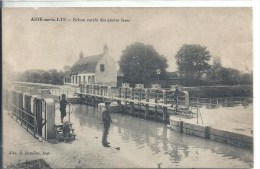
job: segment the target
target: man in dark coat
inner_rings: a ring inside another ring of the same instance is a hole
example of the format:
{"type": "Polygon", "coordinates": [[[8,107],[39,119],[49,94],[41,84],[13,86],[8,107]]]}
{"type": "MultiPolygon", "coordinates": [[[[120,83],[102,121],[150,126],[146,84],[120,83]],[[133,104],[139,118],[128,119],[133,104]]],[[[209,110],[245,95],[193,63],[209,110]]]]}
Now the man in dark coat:
{"type": "Polygon", "coordinates": [[[107,142],[107,138],[110,126],[110,124],[112,121],[110,115],[109,109],[110,105],[110,102],[106,101],[105,104],[105,108],[102,114],[102,118],[104,126],[102,139],[102,143],[104,147],[110,147],[109,144],[111,143],[107,142]]]}
{"type": "Polygon", "coordinates": [[[63,123],[63,120],[66,115],[66,106],[68,103],[65,98],[66,98],[65,94],[62,94],[62,98],[60,102],[60,106],[61,116],[61,123],[63,123]]]}

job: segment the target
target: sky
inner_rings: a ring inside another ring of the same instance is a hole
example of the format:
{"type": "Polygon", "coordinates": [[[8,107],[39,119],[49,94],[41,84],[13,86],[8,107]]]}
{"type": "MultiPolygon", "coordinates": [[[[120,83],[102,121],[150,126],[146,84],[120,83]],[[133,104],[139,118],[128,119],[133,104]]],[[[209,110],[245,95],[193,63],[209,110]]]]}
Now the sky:
{"type": "Polygon", "coordinates": [[[164,55],[168,60],[168,71],[176,71],[177,67],[175,59],[176,54],[183,44],[199,44],[207,47],[213,57],[220,57],[223,66],[237,69],[242,71],[249,70],[253,70],[253,56],[252,47],[253,43],[252,32],[252,8],[213,8],[3,8],[3,62],[12,66],[15,71],[23,71],[29,69],[42,69],[46,70],[55,68],[60,70],[66,65],[73,65],[79,58],[81,49],[85,57],[102,53],[105,42],[108,47],[110,56],[116,61],[119,61],[123,50],[129,45],[135,42],[144,42],[142,43],[153,45],[159,54],[164,55]],[[31,21],[33,17],[42,17],[43,19],[60,17],[68,19],[64,22],[52,21],[31,21]],[[127,19],[131,22],[100,22],[100,18],[107,19],[127,19]],[[98,18],[98,22],[73,22],[73,18],[90,19],[98,18]]]}

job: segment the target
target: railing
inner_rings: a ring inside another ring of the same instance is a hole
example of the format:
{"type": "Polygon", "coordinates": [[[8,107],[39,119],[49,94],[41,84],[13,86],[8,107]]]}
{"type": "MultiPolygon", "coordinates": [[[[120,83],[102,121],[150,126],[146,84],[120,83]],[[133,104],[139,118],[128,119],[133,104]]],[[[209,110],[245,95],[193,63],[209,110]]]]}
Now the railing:
{"type": "MultiPolygon", "coordinates": [[[[172,104],[172,105],[176,103],[176,99],[172,95],[174,91],[172,91],[169,89],[166,90],[166,95],[164,99],[163,93],[163,89],[149,89],[148,97],[149,99],[145,99],[145,88],[136,88],[124,87],[115,89],[113,88],[108,88],[108,86],[101,85],[95,84],[84,84],[79,88],[77,87],[69,89],[62,89],[57,86],[53,85],[49,85],[43,86],[45,84],[39,84],[43,87],[49,87],[50,93],[52,97],[59,100],[62,94],[66,94],[66,97],[74,97],[75,93],[80,93],[93,95],[98,96],[106,97],[112,99],[117,98],[130,99],[130,98],[136,101],[145,101],[157,103],[162,103],[166,97],[166,101],[163,102],[167,104],[172,104]],[[134,93],[131,93],[131,89],[132,91],[134,93]]],[[[238,97],[214,98],[206,98],[190,97],[189,102],[191,107],[212,106],[212,107],[229,106],[241,104],[246,104],[251,102],[252,98],[238,97]]],[[[30,87],[26,87],[26,83],[15,83],[16,87],[22,91],[29,91],[34,94],[36,92],[30,87]]],[[[182,95],[178,95],[178,105],[185,105],[185,99],[182,95]]],[[[31,85],[33,84],[28,84],[31,85]]]]}
{"type": "Polygon", "coordinates": [[[11,91],[5,90],[5,97],[7,97],[5,104],[5,107],[12,118],[16,120],[16,122],[20,123],[22,127],[23,127],[29,132],[38,138],[42,137],[47,138],[47,127],[46,122],[47,124],[46,115],[46,110],[47,108],[45,100],[35,97],[34,98],[31,96],[18,91],[11,91]]]}
{"type": "Polygon", "coordinates": [[[196,98],[192,97],[191,96],[190,101],[191,106],[197,106],[198,103],[198,106],[211,106],[215,107],[228,106],[244,104],[247,104],[252,102],[252,100],[251,98],[241,97],[234,97],[216,98],[196,98]]]}
{"type": "Polygon", "coordinates": [[[37,124],[36,120],[37,121],[35,116],[27,112],[16,106],[12,104],[11,106],[12,108],[10,115],[17,121],[19,120],[21,124],[21,126],[25,128],[28,131],[36,137],[38,137],[38,129],[37,124]],[[23,112],[23,116],[21,116],[19,112],[23,112]]]}

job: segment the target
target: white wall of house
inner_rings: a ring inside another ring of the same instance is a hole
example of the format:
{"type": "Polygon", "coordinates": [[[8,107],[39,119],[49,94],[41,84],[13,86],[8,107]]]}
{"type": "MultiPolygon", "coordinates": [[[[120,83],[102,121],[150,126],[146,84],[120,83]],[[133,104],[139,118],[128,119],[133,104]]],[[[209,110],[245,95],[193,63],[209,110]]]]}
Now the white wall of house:
{"type": "MultiPolygon", "coordinates": [[[[78,85],[84,83],[92,83],[93,79],[95,80],[95,73],[81,73],[77,75],[72,75],[71,78],[71,83],[69,84],[78,85]]],[[[70,83],[65,83],[68,84],[70,83]]]]}
{"type": "Polygon", "coordinates": [[[98,61],[96,68],[96,83],[112,86],[116,86],[117,82],[117,71],[116,62],[110,57],[108,53],[105,53],[103,57],[98,61]],[[104,71],[101,71],[101,65],[104,65],[104,71]]]}
{"type": "Polygon", "coordinates": [[[93,76],[95,76],[95,74],[93,73],[82,73],[78,74],[78,79],[80,79],[80,81],[78,81],[78,85],[80,83],[86,83],[84,82],[88,83],[92,83],[93,76]]]}

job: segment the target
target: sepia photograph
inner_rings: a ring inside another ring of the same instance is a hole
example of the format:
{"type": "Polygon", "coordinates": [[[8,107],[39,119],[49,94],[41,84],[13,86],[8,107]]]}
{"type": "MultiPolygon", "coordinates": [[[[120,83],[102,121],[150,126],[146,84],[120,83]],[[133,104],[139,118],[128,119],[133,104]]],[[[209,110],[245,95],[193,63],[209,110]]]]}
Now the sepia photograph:
{"type": "Polygon", "coordinates": [[[3,167],[7,169],[25,169],[86,168],[254,168],[253,70],[253,11],[251,7],[144,7],[140,8],[124,7],[106,7],[102,8],[88,7],[76,8],[72,7],[64,8],[2,8],[2,82],[3,86],[2,105],[3,167]]]}

